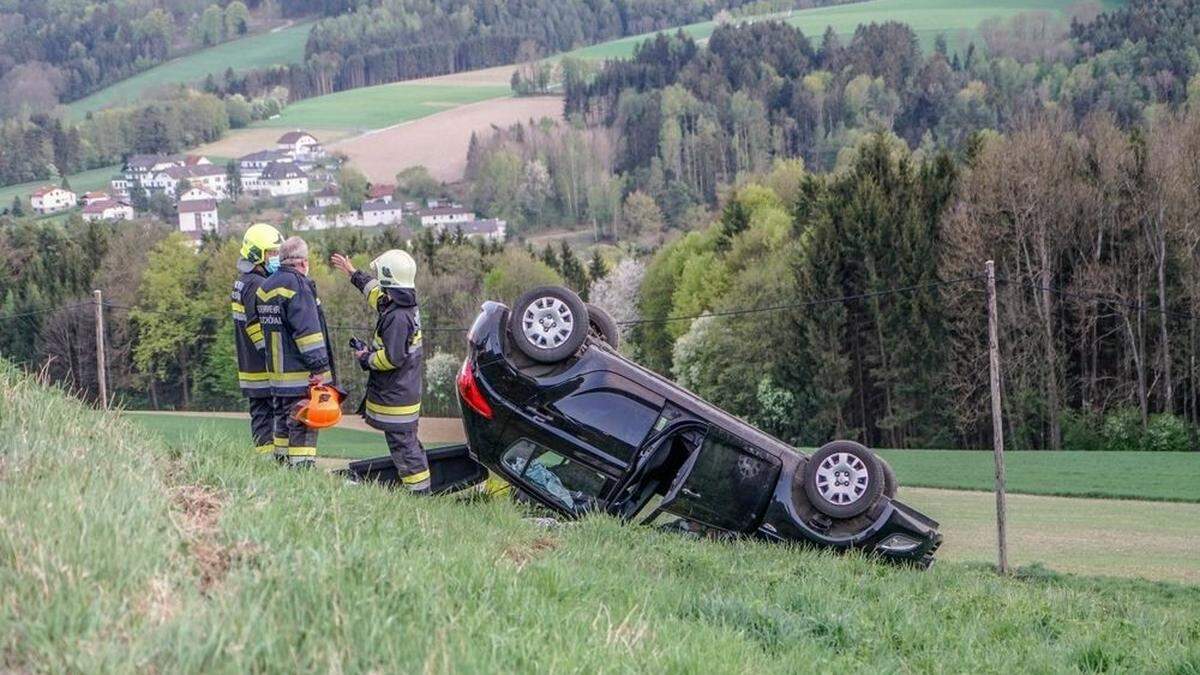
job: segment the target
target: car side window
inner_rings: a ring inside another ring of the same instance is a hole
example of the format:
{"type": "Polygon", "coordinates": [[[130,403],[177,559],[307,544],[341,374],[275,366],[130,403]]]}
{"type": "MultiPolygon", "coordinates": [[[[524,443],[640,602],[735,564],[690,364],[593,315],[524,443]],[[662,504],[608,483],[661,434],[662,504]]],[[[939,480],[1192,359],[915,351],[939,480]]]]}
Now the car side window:
{"type": "MultiPolygon", "coordinates": [[[[610,388],[587,390],[562,398],[555,403],[555,407],[564,415],[586,430],[621,442],[630,448],[636,448],[642,443],[660,413],[661,401],[653,401],[641,396],[638,388],[622,378],[625,388],[610,388]]],[[[617,381],[616,376],[610,376],[610,380],[617,381]]]]}
{"type": "Polygon", "coordinates": [[[602,474],[582,464],[541,446],[527,439],[520,439],[503,454],[502,461],[509,470],[520,476],[536,490],[573,513],[581,513],[594,509],[598,504],[598,498],[603,492],[609,479],[602,474]]]}

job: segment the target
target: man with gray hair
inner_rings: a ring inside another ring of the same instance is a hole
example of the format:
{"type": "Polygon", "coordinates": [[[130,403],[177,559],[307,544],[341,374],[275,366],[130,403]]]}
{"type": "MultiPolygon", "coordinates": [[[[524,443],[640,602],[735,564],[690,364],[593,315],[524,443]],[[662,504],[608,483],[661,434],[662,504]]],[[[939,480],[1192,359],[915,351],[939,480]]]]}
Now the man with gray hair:
{"type": "Polygon", "coordinates": [[[274,442],[276,456],[297,467],[313,465],[317,450],[317,433],[291,414],[307,397],[310,384],[325,384],[336,386],[326,320],[319,301],[315,284],[307,275],[309,271],[308,246],[302,238],[294,236],[284,241],[280,248],[280,268],[261,285],[257,292],[259,319],[265,335],[267,361],[275,407],[274,442]]]}

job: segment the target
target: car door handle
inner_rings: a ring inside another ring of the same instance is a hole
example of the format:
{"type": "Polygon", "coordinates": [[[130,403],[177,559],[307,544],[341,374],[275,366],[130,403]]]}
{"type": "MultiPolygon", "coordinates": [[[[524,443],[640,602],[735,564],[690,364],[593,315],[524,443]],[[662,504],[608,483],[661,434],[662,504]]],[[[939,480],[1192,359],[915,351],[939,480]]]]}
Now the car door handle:
{"type": "Polygon", "coordinates": [[[688,497],[693,499],[697,499],[701,498],[701,494],[689,488],[685,487],[681,489],[681,494],[688,497]]]}

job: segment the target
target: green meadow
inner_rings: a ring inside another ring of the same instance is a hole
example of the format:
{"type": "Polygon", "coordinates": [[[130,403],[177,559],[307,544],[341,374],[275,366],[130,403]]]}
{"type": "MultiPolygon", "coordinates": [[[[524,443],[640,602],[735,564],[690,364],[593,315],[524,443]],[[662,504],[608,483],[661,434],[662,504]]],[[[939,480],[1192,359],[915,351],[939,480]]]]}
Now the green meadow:
{"type": "Polygon", "coordinates": [[[208,74],[219,76],[231,67],[236,71],[301,62],[304,57],[305,46],[312,23],[305,23],[282,29],[254,35],[213,46],[165,62],[67,105],[72,118],[82,118],[87,112],[103,108],[137,103],[166,87],[202,82],[208,74]]]}
{"type": "MultiPolygon", "coordinates": [[[[1064,13],[1076,0],[982,0],[978,2],[963,2],[959,0],[872,0],[864,2],[802,10],[765,17],[784,21],[799,28],[817,46],[828,27],[847,40],[859,25],[874,22],[899,21],[912,26],[924,49],[931,49],[938,34],[946,34],[949,44],[956,49],[964,48],[982,21],[989,18],[1007,18],[1022,12],[1044,10],[1064,13]]],[[[625,58],[632,56],[635,46],[654,34],[642,34],[587,47],[571,52],[575,56],[592,59],[625,58]]],[[[698,40],[707,39],[716,28],[716,22],[708,21],[682,27],[683,31],[698,40]]],[[[1106,7],[1119,6],[1121,2],[1110,0],[1103,3],[1106,7]]]]}

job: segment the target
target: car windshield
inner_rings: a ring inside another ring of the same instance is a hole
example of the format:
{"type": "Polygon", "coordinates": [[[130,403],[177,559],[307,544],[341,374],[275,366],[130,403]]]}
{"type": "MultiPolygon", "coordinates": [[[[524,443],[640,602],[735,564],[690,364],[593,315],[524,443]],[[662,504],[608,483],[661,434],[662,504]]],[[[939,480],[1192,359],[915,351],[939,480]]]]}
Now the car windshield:
{"type": "Polygon", "coordinates": [[[607,480],[605,475],[523,438],[508,449],[502,460],[511,472],[520,476],[543,495],[577,515],[597,507],[599,495],[604,491],[607,480]]]}

